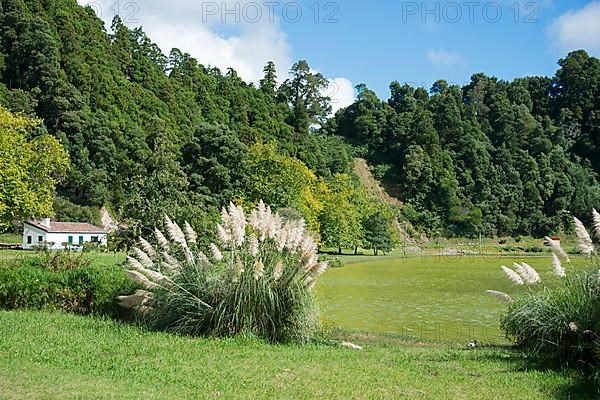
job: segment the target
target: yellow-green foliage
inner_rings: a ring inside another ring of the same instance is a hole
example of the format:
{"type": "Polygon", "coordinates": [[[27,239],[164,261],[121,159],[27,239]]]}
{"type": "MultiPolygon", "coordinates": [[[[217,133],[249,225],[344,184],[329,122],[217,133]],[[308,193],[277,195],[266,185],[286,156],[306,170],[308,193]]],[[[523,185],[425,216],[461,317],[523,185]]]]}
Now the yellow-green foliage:
{"type": "Polygon", "coordinates": [[[68,167],[68,155],[57,139],[48,135],[42,135],[32,139],[32,132],[40,125],[40,121],[11,113],[6,109],[0,106],[0,231],[6,228],[14,218],[33,216],[51,215],[55,185],[64,177],[68,167]]]}
{"type": "Polygon", "coordinates": [[[324,185],[308,167],[298,159],[279,153],[275,144],[255,144],[249,150],[248,165],[250,174],[248,195],[251,202],[256,202],[262,199],[275,209],[288,207],[299,211],[305,219],[309,230],[319,232],[319,226],[318,215],[322,209],[322,193],[324,189],[324,185]]]}

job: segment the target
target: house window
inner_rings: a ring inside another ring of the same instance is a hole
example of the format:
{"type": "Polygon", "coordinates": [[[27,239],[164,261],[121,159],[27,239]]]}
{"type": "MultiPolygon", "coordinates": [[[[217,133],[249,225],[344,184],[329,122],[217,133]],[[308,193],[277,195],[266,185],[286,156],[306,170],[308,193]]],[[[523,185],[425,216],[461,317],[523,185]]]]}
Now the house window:
{"type": "Polygon", "coordinates": [[[68,236],[68,244],[73,244],[73,236],[68,236]]]}
{"type": "Polygon", "coordinates": [[[84,236],[79,236],[79,243],[81,246],[84,242],[84,236]]]}
{"type": "Polygon", "coordinates": [[[94,243],[98,243],[99,241],[99,237],[97,236],[92,236],[91,238],[91,242],[94,243]]]}
{"type": "Polygon", "coordinates": [[[44,240],[43,236],[38,236],[38,242],[41,243],[44,241],[44,240]]]}
{"type": "Polygon", "coordinates": [[[27,236],[27,244],[32,244],[32,236],[27,236]]]}

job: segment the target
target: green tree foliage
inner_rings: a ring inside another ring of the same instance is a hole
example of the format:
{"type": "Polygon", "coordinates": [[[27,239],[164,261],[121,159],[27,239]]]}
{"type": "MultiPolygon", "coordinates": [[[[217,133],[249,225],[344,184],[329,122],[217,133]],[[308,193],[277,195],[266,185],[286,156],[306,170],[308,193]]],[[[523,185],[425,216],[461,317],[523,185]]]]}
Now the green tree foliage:
{"type": "Polygon", "coordinates": [[[394,245],[393,230],[393,219],[383,211],[378,211],[369,217],[364,224],[364,234],[365,238],[364,243],[364,248],[373,250],[374,255],[378,255],[379,251],[386,253],[391,251],[394,245]]]}
{"type": "MultiPolygon", "coordinates": [[[[302,60],[293,65],[288,79],[278,86],[276,66],[269,61],[259,85],[244,82],[233,69],[223,71],[203,65],[183,50],[173,49],[166,56],[141,28],[130,29],[117,16],[108,33],[91,8],[79,6],[75,0],[2,0],[0,10],[0,102],[7,110],[43,120],[40,130],[59,140],[68,153],[71,167],[65,180],[58,186],[59,206],[110,207],[121,220],[140,219],[142,228],[154,225],[157,215],[187,216],[196,226],[232,198],[241,197],[253,202],[262,197],[277,206],[294,208],[306,216],[314,230],[329,217],[320,216],[328,195],[340,195],[335,188],[325,188],[339,176],[351,173],[352,158],[357,155],[367,158],[405,205],[405,218],[434,233],[450,235],[543,234],[559,230],[567,213],[583,216],[600,201],[597,175],[600,170],[600,60],[578,50],[561,59],[555,77],[526,77],[507,82],[482,74],[475,74],[464,88],[439,79],[429,91],[392,81],[389,100],[382,100],[364,85],[358,85],[356,102],[329,119],[330,99],[324,94],[331,83],[302,60]],[[259,157],[255,143],[276,143],[277,150],[259,157]],[[290,182],[285,182],[280,171],[289,171],[290,182]],[[283,182],[291,186],[277,188],[272,182],[283,182]]],[[[362,234],[335,244],[354,247],[362,242],[362,234]]],[[[372,215],[363,213],[357,225],[372,215]]],[[[347,229],[340,229],[338,237],[345,237],[347,229]]]]}
{"type": "MultiPolygon", "coordinates": [[[[330,98],[322,94],[329,86],[329,81],[321,74],[312,72],[307,61],[301,60],[292,66],[290,73],[291,78],[287,79],[279,89],[279,98],[283,101],[289,104],[293,111],[291,118],[291,123],[299,133],[306,132],[311,124],[323,124],[326,118],[331,112],[330,98]]],[[[270,72],[266,70],[267,74],[270,72]]]]}
{"type": "Polygon", "coordinates": [[[64,149],[56,139],[39,131],[40,121],[17,115],[12,114],[6,109],[0,106],[0,232],[8,228],[14,219],[19,219],[33,216],[37,217],[53,215],[53,199],[56,183],[64,177],[68,167],[68,157],[64,149]]]}
{"type": "Polygon", "coordinates": [[[321,193],[323,186],[314,173],[299,160],[282,154],[278,151],[275,144],[256,144],[250,147],[247,161],[248,181],[245,189],[244,198],[251,203],[256,203],[261,200],[275,208],[290,208],[299,212],[305,219],[310,229],[319,233],[319,225],[318,216],[322,208],[321,193]]]}
{"type": "Polygon", "coordinates": [[[596,100],[600,93],[600,60],[589,56],[581,50],[570,54],[559,62],[560,69],[554,78],[530,77],[507,82],[481,74],[473,75],[470,83],[462,88],[441,80],[435,83],[428,94],[421,88],[415,88],[395,82],[390,85],[391,96],[387,102],[382,101],[364,85],[357,86],[359,94],[355,103],[337,114],[323,129],[325,133],[343,137],[354,146],[380,171],[384,171],[383,180],[398,193],[405,206],[405,218],[434,234],[457,235],[475,235],[481,232],[488,235],[528,234],[543,235],[560,229],[565,212],[583,216],[600,201],[600,189],[597,178],[600,156],[598,144],[600,105],[596,100]]]}
{"type": "Polygon", "coordinates": [[[278,88],[275,64],[269,63],[265,68],[265,77],[258,88],[243,81],[233,69],[224,72],[203,66],[187,53],[175,48],[166,57],[141,28],[130,29],[116,16],[108,34],[91,8],[78,6],[75,0],[5,0],[0,8],[0,103],[12,110],[39,117],[49,134],[59,139],[68,152],[72,167],[65,182],[58,187],[59,205],[108,206],[119,213],[119,219],[141,219],[142,225],[151,226],[160,212],[176,216],[187,214],[197,215],[197,209],[216,210],[231,199],[244,193],[248,176],[246,149],[257,142],[275,142],[286,156],[298,158],[312,169],[325,176],[349,171],[351,154],[339,139],[309,134],[308,127],[324,118],[330,111],[329,100],[320,93],[328,83],[320,74],[313,74],[305,61],[298,63],[288,84],[278,88]],[[283,92],[291,94],[288,100],[277,99],[283,92]]]}
{"type": "Polygon", "coordinates": [[[336,248],[341,255],[342,249],[354,248],[355,249],[362,245],[364,237],[362,226],[362,222],[363,216],[366,212],[363,205],[366,195],[362,189],[357,184],[350,175],[342,174],[337,174],[329,181],[324,198],[324,206],[322,211],[319,216],[321,239],[322,244],[327,247],[336,248]]]}

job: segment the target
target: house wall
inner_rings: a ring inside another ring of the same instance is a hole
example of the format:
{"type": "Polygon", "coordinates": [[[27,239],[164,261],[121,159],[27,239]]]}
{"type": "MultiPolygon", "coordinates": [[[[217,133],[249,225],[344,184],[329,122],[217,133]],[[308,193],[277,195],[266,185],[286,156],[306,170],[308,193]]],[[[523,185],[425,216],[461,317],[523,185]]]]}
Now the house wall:
{"type": "Polygon", "coordinates": [[[56,250],[64,249],[63,243],[68,243],[69,239],[69,235],[73,237],[73,245],[79,245],[79,239],[81,235],[83,238],[83,243],[90,242],[92,241],[92,237],[98,237],[100,245],[107,246],[107,234],[74,233],[47,233],[38,228],[26,224],[24,225],[23,242],[23,248],[29,250],[39,246],[48,245],[48,248],[56,250]],[[27,244],[27,236],[32,236],[32,244],[27,244]],[[38,241],[38,236],[43,236],[43,243],[38,241]]]}
{"type": "Polygon", "coordinates": [[[25,224],[23,234],[23,249],[29,250],[34,248],[37,246],[43,245],[46,241],[46,232],[45,232],[38,228],[25,224]],[[30,235],[32,239],[32,244],[29,244],[27,239],[30,235]],[[38,237],[43,236],[43,241],[39,243],[38,237]]]}

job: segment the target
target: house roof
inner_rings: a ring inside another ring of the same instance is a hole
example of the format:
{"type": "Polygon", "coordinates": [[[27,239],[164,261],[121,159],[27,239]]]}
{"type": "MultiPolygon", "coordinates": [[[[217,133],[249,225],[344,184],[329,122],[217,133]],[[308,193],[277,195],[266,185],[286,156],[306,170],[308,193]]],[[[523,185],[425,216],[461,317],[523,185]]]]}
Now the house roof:
{"type": "Polygon", "coordinates": [[[107,234],[106,230],[87,223],[63,222],[59,222],[51,221],[49,227],[45,225],[38,221],[26,221],[25,223],[32,226],[44,231],[48,233],[88,233],[107,234]]]}

